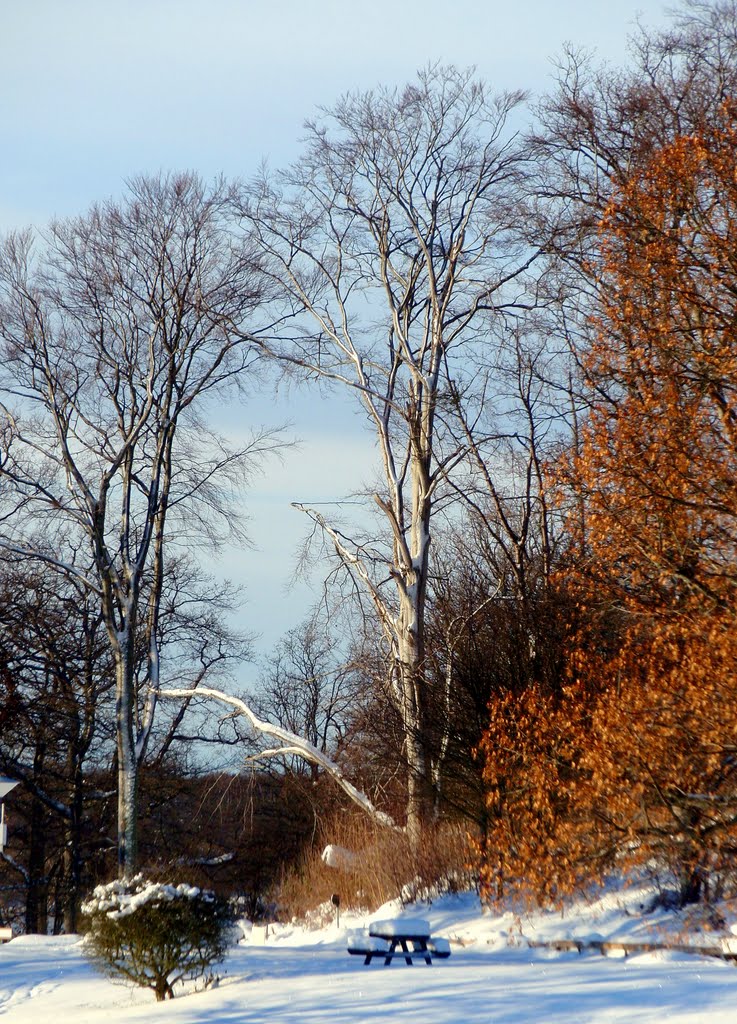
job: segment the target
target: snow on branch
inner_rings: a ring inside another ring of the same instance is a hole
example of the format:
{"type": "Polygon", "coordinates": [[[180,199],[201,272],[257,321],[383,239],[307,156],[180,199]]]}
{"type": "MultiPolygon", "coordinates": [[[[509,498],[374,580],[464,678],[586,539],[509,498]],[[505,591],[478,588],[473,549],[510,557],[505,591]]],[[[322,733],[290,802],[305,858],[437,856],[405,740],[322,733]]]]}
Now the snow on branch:
{"type": "Polygon", "coordinates": [[[245,717],[257,732],[275,739],[282,745],[278,748],[265,751],[255,757],[273,756],[278,753],[283,754],[285,750],[323,768],[343,791],[376,822],[381,825],[398,831],[399,828],[390,816],[375,807],[365,794],[356,789],[345,777],[339,766],[331,759],[308,741],[286,729],[259,718],[242,699],[208,687],[199,687],[195,690],[189,689],[171,689],[158,691],[159,696],[165,699],[203,697],[217,700],[234,708],[237,715],[245,717]]]}

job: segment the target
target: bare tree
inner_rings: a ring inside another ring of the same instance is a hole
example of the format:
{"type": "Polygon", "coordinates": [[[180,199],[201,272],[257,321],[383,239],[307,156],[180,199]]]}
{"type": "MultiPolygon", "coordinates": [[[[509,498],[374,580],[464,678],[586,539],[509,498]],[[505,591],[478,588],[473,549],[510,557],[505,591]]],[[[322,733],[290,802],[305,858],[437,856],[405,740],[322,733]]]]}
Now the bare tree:
{"type": "MultiPolygon", "coordinates": [[[[281,726],[307,739],[316,749],[334,758],[339,756],[348,730],[352,711],[356,706],[358,682],[354,671],[329,623],[323,622],[319,608],[298,627],[287,632],[265,664],[253,708],[263,717],[273,719],[281,726]]],[[[313,762],[310,767],[311,781],[316,781],[319,767],[313,762]]],[[[299,771],[305,762],[288,764],[291,771],[299,771]]]]}
{"type": "MultiPolygon", "coordinates": [[[[178,553],[168,558],[166,576],[161,596],[158,643],[161,656],[159,685],[188,685],[194,692],[202,683],[227,685],[235,667],[253,660],[252,635],[238,631],[230,621],[241,605],[242,590],[230,582],[210,577],[192,557],[178,553]]],[[[235,738],[219,730],[213,734],[202,720],[188,714],[190,702],[184,701],[178,706],[158,707],[155,724],[149,742],[146,763],[149,770],[159,769],[175,753],[178,766],[201,761],[204,745],[224,745],[235,742],[235,738]]],[[[147,696],[147,658],[139,659],[139,691],[147,696]]]]}
{"type": "Polygon", "coordinates": [[[237,377],[246,379],[254,362],[254,347],[244,342],[248,320],[261,297],[253,285],[253,257],[235,238],[227,217],[227,189],[222,182],[207,188],[192,174],[131,181],[125,200],[95,206],[84,216],[52,224],[37,246],[30,233],[11,235],[0,250],[0,339],[2,343],[3,441],[0,474],[5,496],[2,544],[53,563],[48,552],[24,545],[29,520],[84,537],[91,559],[88,573],[69,567],[98,598],[115,666],[118,793],[118,854],[120,875],[131,874],[137,861],[136,804],[138,767],[146,751],[153,723],[159,675],[159,622],[165,574],[166,538],[173,525],[188,543],[210,539],[239,521],[232,499],[252,463],[272,442],[261,436],[234,450],[205,423],[206,403],[237,377]],[[144,644],[146,671],[137,676],[136,659],[144,644]]]}
{"type": "Polygon", "coordinates": [[[347,96],[317,122],[308,124],[306,155],[290,171],[256,181],[243,201],[243,218],[263,252],[272,283],[281,295],[289,326],[272,340],[275,352],[310,374],[353,390],[366,416],[380,453],[381,481],[371,496],[384,526],[375,537],[344,530],[318,509],[299,505],[334,547],[335,554],[373,605],[389,653],[392,698],[403,723],[407,769],[407,828],[415,841],[430,810],[430,773],[426,741],[425,622],[433,517],[448,477],[468,453],[445,424],[453,413],[452,382],[472,346],[495,345],[493,330],[530,303],[524,279],[536,253],[520,240],[520,193],[525,161],[506,125],[510,113],[523,97],[516,93],[493,98],[469,73],[432,66],[401,91],[386,90],[347,96]]]}
{"type": "Polygon", "coordinates": [[[529,225],[557,262],[560,275],[555,277],[557,304],[563,300],[558,327],[574,342],[580,331],[587,346],[600,266],[598,225],[611,198],[657,151],[678,136],[688,135],[715,119],[723,103],[737,93],[737,3],[733,0],[685,0],[671,12],[670,23],[664,28],[640,27],[630,42],[629,61],[623,70],[596,63],[592,56],[569,48],[559,61],[557,88],[537,106],[538,125],[529,143],[534,160],[538,216],[529,225]]]}
{"type": "Polygon", "coordinates": [[[55,876],[57,928],[61,926],[61,913],[67,930],[76,931],[76,911],[81,895],[83,857],[92,858],[83,838],[85,812],[95,795],[89,781],[90,770],[109,764],[113,673],[99,605],[75,576],[45,565],[22,563],[3,555],[0,559],[0,671],[3,683],[0,704],[0,770],[20,781],[25,792],[25,840],[22,848],[1,853],[4,861],[21,880],[25,898],[25,931],[46,932],[48,899],[51,880],[55,876]]]}

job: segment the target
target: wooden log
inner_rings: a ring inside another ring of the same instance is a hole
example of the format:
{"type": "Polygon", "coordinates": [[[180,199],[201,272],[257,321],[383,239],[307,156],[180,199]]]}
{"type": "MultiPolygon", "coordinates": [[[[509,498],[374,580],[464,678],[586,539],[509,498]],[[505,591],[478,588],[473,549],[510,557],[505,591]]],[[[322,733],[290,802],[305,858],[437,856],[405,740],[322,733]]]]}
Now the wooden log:
{"type": "Polygon", "coordinates": [[[545,948],[557,951],[576,951],[580,953],[586,950],[598,951],[603,955],[613,952],[623,952],[625,957],[634,953],[671,951],[718,958],[737,963],[737,952],[726,951],[720,946],[699,946],[681,943],[647,942],[627,942],[603,940],[569,939],[542,940],[528,940],[528,948],[545,948]]]}

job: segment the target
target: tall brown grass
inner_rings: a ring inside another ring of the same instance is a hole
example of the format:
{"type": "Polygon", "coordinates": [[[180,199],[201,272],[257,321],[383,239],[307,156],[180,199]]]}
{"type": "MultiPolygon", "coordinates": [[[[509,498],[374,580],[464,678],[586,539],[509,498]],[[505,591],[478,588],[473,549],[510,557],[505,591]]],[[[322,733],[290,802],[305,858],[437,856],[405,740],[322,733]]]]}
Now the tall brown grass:
{"type": "MultiPolygon", "coordinates": [[[[316,913],[317,908],[329,906],[333,895],[339,896],[341,908],[371,912],[386,902],[399,898],[404,904],[446,893],[463,891],[476,887],[476,876],[470,865],[473,859],[467,829],[459,824],[443,823],[427,831],[418,851],[412,851],[406,835],[375,826],[365,818],[341,814],[322,826],[312,849],[295,865],[285,871],[272,896],[282,919],[309,919],[324,923],[316,913]],[[327,844],[339,846],[353,853],[352,862],[338,869],[330,867],[321,860],[321,853],[327,844]]],[[[334,911],[326,909],[322,916],[326,918],[334,911]]]]}

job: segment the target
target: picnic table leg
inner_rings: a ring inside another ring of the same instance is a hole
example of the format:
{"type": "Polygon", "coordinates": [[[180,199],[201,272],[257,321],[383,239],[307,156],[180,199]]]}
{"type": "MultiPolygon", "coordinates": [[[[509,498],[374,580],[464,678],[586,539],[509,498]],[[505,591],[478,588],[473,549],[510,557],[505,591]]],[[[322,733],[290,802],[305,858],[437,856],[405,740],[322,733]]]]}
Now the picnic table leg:
{"type": "Polygon", "coordinates": [[[400,941],[402,949],[405,954],[405,960],[408,965],[412,965],[412,957],[408,948],[406,939],[400,937],[400,941]]]}
{"type": "Polygon", "coordinates": [[[413,944],[415,951],[423,953],[425,962],[427,965],[431,965],[432,961],[431,956],[427,948],[427,944],[425,940],[423,940],[418,942],[414,942],[413,944]]]}

